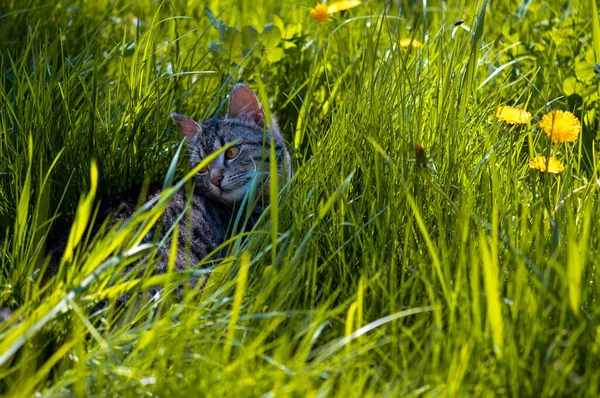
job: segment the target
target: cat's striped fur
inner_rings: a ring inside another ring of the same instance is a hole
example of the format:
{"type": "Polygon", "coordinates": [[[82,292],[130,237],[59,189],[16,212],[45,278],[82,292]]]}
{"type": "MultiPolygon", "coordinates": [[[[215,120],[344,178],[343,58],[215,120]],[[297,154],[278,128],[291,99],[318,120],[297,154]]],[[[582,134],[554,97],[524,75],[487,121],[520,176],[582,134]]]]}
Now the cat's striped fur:
{"type": "MultiPolygon", "coordinates": [[[[196,265],[223,243],[231,230],[232,218],[237,215],[242,201],[252,186],[257,187],[258,204],[247,218],[246,228],[252,228],[262,210],[261,204],[269,203],[269,145],[272,136],[274,141],[280,178],[285,180],[291,176],[290,157],[275,120],[269,126],[265,126],[264,112],[255,94],[243,84],[236,84],[231,92],[228,113],[224,117],[208,120],[201,124],[186,116],[176,113],[172,114],[172,118],[188,142],[191,166],[195,168],[202,159],[227,145],[233,144],[228,151],[222,153],[210,163],[208,167],[193,177],[194,189],[191,199],[183,190],[178,192],[164,212],[159,224],[160,228],[153,232],[167,231],[179,220],[179,243],[175,267],[178,271],[196,265]],[[190,199],[191,211],[180,217],[190,199]]],[[[104,202],[97,221],[102,222],[106,216],[112,216],[114,221],[125,219],[131,215],[139,198],[137,194],[127,194],[104,202]]],[[[50,251],[54,254],[47,274],[52,275],[58,268],[60,256],[66,245],[67,235],[50,251]]],[[[166,259],[170,246],[169,241],[161,249],[161,255],[166,259]]],[[[160,189],[151,189],[148,193],[148,199],[160,193],[160,189]]],[[[161,262],[156,272],[165,272],[166,260],[161,262]]]]}

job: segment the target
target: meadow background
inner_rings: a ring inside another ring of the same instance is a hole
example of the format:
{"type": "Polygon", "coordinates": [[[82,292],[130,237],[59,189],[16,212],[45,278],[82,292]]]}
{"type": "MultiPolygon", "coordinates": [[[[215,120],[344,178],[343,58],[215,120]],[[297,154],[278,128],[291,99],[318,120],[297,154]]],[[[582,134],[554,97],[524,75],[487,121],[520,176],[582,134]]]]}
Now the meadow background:
{"type": "Polygon", "coordinates": [[[597,396],[600,373],[599,242],[600,27],[596,0],[366,1],[349,10],[336,12],[318,23],[310,12],[316,2],[244,1],[2,0],[0,12],[0,306],[15,310],[0,326],[0,393],[7,396],[121,395],[284,396],[369,396],[379,394],[402,396],[597,396]],[[202,120],[225,113],[229,89],[238,81],[247,82],[278,120],[294,157],[295,176],[252,233],[231,239],[227,257],[197,274],[211,274],[207,289],[177,298],[170,293],[190,272],[128,280],[120,272],[130,263],[152,265],[156,247],[139,244],[140,232],[152,224],[161,208],[146,208],[103,238],[88,237],[86,229],[98,201],[148,182],[179,181],[187,172],[178,133],[168,117],[175,110],[202,120]],[[571,111],[582,127],[575,143],[551,143],[538,122],[552,110],[571,111]],[[42,278],[47,243],[71,226],[79,244],[64,256],[59,273],[44,285],[42,278]],[[125,291],[143,291],[153,284],[164,285],[165,294],[117,308],[113,300],[125,291]],[[499,106],[517,106],[532,113],[528,124],[510,124],[495,117],[499,106]],[[552,154],[564,165],[561,173],[544,173],[528,166],[534,156],[552,154]],[[113,301],[104,309],[96,305],[103,297],[113,301]]]}

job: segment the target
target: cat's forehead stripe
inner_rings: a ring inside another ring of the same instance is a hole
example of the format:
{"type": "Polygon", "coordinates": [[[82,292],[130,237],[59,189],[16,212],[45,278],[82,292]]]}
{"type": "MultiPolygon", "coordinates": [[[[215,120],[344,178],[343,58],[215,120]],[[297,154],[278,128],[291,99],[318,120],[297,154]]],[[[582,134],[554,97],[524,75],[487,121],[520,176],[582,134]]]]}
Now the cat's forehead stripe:
{"type": "Polygon", "coordinates": [[[245,142],[251,142],[262,143],[264,136],[264,130],[250,122],[238,119],[219,118],[205,122],[203,128],[203,137],[199,137],[200,140],[207,141],[215,141],[218,139],[221,143],[223,145],[236,139],[243,138],[245,142]]]}

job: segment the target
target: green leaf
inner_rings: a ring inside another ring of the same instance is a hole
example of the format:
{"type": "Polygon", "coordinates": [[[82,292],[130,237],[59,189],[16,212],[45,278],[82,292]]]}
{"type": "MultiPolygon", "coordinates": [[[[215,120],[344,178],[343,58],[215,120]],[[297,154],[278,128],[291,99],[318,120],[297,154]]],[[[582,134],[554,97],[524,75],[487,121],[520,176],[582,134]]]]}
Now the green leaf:
{"type": "Polygon", "coordinates": [[[257,30],[252,26],[244,26],[242,29],[241,33],[242,39],[242,44],[243,48],[247,49],[251,49],[257,42],[259,34],[257,30]]]}
{"type": "Polygon", "coordinates": [[[576,91],[576,89],[577,81],[575,77],[569,77],[563,81],[563,91],[566,96],[568,96],[573,95],[576,91]]]}
{"type": "Polygon", "coordinates": [[[224,54],[225,51],[222,44],[214,41],[210,43],[208,47],[209,50],[213,56],[219,56],[223,54],[224,54]]]}
{"type": "Polygon", "coordinates": [[[283,21],[278,15],[274,15],[276,16],[273,16],[273,24],[279,29],[283,32],[285,30],[285,26],[283,21]]]}
{"type": "Polygon", "coordinates": [[[281,37],[283,40],[287,40],[291,39],[302,32],[302,24],[289,24],[285,25],[283,21],[279,16],[275,15],[273,18],[273,22],[276,27],[282,32],[281,37]]]}
{"type": "Polygon", "coordinates": [[[221,30],[221,39],[225,52],[233,57],[240,55],[242,46],[242,37],[239,30],[227,26],[223,26],[221,30]]]}
{"type": "Polygon", "coordinates": [[[277,47],[267,52],[267,58],[268,62],[273,63],[275,63],[281,60],[284,56],[284,52],[283,48],[277,47]]]}
{"type": "Polygon", "coordinates": [[[578,79],[583,82],[588,82],[592,80],[595,76],[594,70],[595,64],[591,61],[583,60],[575,65],[575,73],[578,79]]]}
{"type": "Polygon", "coordinates": [[[224,26],[223,22],[219,20],[218,19],[207,6],[204,9],[211,23],[211,26],[220,31],[222,26],[224,26]]]}
{"type": "Polygon", "coordinates": [[[264,29],[261,36],[261,41],[267,51],[274,48],[280,43],[281,39],[281,31],[276,26],[272,24],[267,24],[264,29]]]}
{"type": "Polygon", "coordinates": [[[577,78],[572,76],[564,80],[563,85],[563,92],[566,96],[570,96],[576,94],[582,95],[581,94],[581,93],[583,86],[580,82],[577,81],[577,78]]]}

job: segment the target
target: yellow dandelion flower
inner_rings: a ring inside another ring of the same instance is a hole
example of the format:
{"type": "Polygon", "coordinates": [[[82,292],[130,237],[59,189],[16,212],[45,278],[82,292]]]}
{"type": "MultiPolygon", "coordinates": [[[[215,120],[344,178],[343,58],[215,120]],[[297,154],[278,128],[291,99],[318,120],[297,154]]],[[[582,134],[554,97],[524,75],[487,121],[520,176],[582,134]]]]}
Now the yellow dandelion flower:
{"type": "Polygon", "coordinates": [[[517,125],[520,124],[525,124],[529,123],[532,115],[528,112],[519,108],[507,106],[499,106],[496,113],[496,118],[509,124],[517,125]]]}
{"type": "Polygon", "coordinates": [[[359,6],[362,2],[358,0],[354,0],[352,1],[339,1],[335,2],[331,5],[328,7],[327,12],[328,14],[332,14],[338,12],[350,9],[359,6]]]}
{"type": "Polygon", "coordinates": [[[412,38],[403,38],[398,41],[398,43],[401,47],[406,48],[407,48],[412,45],[412,47],[416,48],[420,48],[422,45],[419,41],[415,40],[412,38]]]}
{"type": "Polygon", "coordinates": [[[536,169],[542,172],[546,172],[554,174],[558,174],[564,170],[564,168],[561,162],[555,156],[551,156],[549,160],[544,156],[537,156],[529,162],[529,167],[536,169]]]}
{"type": "Polygon", "coordinates": [[[553,142],[572,142],[576,140],[581,130],[581,125],[579,120],[572,112],[556,110],[549,113],[543,116],[539,124],[549,138],[551,138],[553,142]]]}
{"type": "Polygon", "coordinates": [[[322,4],[317,4],[314,8],[310,10],[310,14],[317,23],[327,23],[329,20],[329,15],[356,7],[360,5],[362,1],[356,0],[351,1],[339,1],[335,2],[329,6],[322,4]]]}
{"type": "Polygon", "coordinates": [[[314,8],[310,10],[310,13],[312,17],[315,21],[317,23],[326,23],[329,21],[328,8],[326,5],[321,4],[317,4],[314,8]]]}

